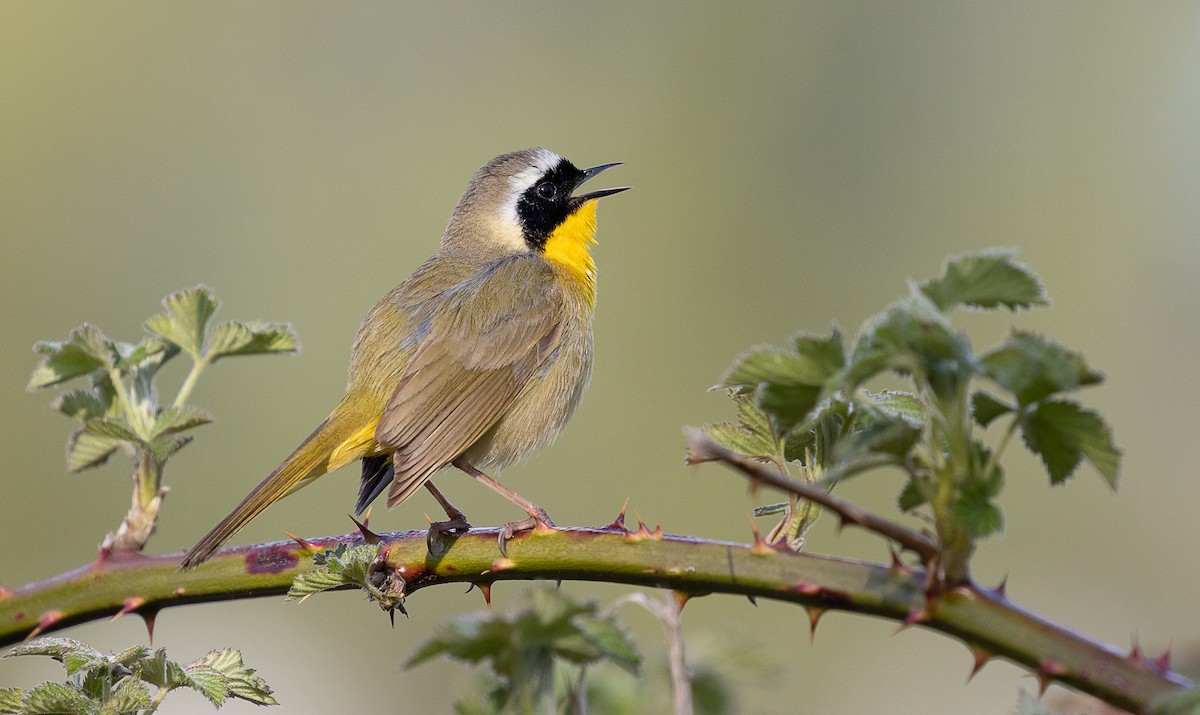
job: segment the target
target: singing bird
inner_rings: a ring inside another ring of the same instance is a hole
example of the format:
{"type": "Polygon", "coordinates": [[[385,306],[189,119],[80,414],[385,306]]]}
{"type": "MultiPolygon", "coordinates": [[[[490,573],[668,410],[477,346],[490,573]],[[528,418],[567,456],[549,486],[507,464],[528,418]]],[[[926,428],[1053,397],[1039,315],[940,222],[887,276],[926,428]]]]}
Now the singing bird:
{"type": "Polygon", "coordinates": [[[500,484],[481,469],[497,470],[531,455],[561,433],[587,388],[592,365],[592,317],[596,295],[596,269],[590,249],[595,242],[597,200],[630,188],[620,187],[573,195],[581,184],[617,163],[581,169],[552,151],[536,148],[500,155],[478,170],[453,210],[436,253],[368,312],[353,342],[346,395],[314,432],[183,558],[181,568],[197,567],[269,505],[329,472],[356,460],[362,460],[361,484],[355,512],[360,513],[386,489],[388,508],[398,506],[424,485],[447,512],[448,521],[433,524],[433,530],[456,531],[470,529],[462,513],[453,507],[429,480],[441,468],[453,465],[518,505],[530,518],[505,525],[500,534],[500,547],[518,531],[552,523],[543,509],[500,484]]]}

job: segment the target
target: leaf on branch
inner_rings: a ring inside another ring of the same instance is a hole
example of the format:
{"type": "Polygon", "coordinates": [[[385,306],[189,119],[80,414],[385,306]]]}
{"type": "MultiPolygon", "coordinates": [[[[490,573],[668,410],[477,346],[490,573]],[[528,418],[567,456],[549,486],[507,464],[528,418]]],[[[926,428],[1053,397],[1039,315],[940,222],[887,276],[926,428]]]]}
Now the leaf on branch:
{"type": "Polygon", "coordinates": [[[945,265],[942,276],[920,285],[919,289],[943,312],[947,313],[960,305],[975,308],[993,309],[1002,305],[1010,310],[1048,304],[1048,299],[1039,280],[1028,268],[1013,260],[1014,250],[994,250],[952,257],[945,265]]]}
{"type": "Polygon", "coordinates": [[[14,647],[2,656],[11,657],[33,655],[48,656],[61,663],[66,663],[66,659],[71,656],[78,656],[90,660],[101,660],[104,656],[100,652],[86,644],[74,639],[63,637],[45,637],[14,647]]]}
{"type": "Polygon", "coordinates": [[[272,697],[272,691],[263,679],[255,675],[256,670],[245,667],[240,652],[232,649],[213,650],[200,659],[184,667],[184,671],[191,682],[184,684],[200,692],[219,708],[229,696],[261,705],[274,705],[279,703],[272,697]]]}
{"type": "Polygon", "coordinates": [[[231,321],[220,324],[213,330],[208,351],[208,358],[212,362],[227,356],[273,353],[296,353],[299,349],[298,339],[290,325],[282,323],[248,322],[231,321]]]}
{"type": "Polygon", "coordinates": [[[1119,472],[1121,452],[1114,444],[1109,426],[1097,413],[1070,401],[1049,401],[1039,404],[1022,422],[1022,437],[1027,447],[1041,458],[1051,478],[1051,483],[1057,485],[1071,477],[1081,460],[1086,457],[1103,477],[1110,487],[1115,489],[1119,472]]]}
{"type": "Polygon", "coordinates": [[[739,395],[731,392],[730,396],[737,404],[737,421],[708,424],[702,427],[705,433],[720,445],[737,453],[752,457],[771,459],[781,464],[783,457],[783,444],[772,427],[769,416],[755,405],[754,401],[747,395],[739,395]]]}
{"type": "Polygon", "coordinates": [[[976,423],[985,428],[995,419],[1007,413],[1012,412],[1014,408],[994,398],[990,395],[982,391],[976,391],[972,396],[972,413],[976,423]]]}
{"type": "Polygon", "coordinates": [[[211,423],[215,420],[211,413],[201,408],[186,405],[179,407],[167,407],[159,412],[151,429],[150,438],[153,439],[165,435],[172,435],[202,425],[211,423]]]}
{"type": "Polygon", "coordinates": [[[70,332],[67,340],[62,342],[41,341],[35,344],[34,351],[42,356],[27,385],[27,390],[43,389],[91,372],[114,366],[118,358],[114,344],[94,326],[85,323],[70,332]]]}
{"type": "Polygon", "coordinates": [[[207,324],[219,306],[219,302],[208,287],[202,285],[193,288],[172,293],[162,300],[168,312],[156,315],[147,320],[144,327],[150,332],[177,346],[191,355],[194,360],[202,360],[207,324]]]}
{"type": "Polygon", "coordinates": [[[1037,334],[1015,329],[1009,339],[983,356],[980,361],[986,375],[1016,396],[1019,404],[1027,405],[1055,394],[1102,382],[1102,374],[1089,368],[1081,355],[1037,334]]]}
{"type": "Polygon", "coordinates": [[[150,693],[145,683],[135,677],[126,677],[119,681],[105,700],[100,712],[104,715],[122,715],[126,713],[137,713],[150,705],[150,693]]]}
{"type": "Polygon", "coordinates": [[[842,367],[845,361],[841,332],[835,327],[827,339],[801,335],[793,339],[794,351],[789,351],[772,346],[760,346],[738,358],[722,379],[721,386],[733,389],[743,394],[755,393],[758,406],[770,416],[778,432],[784,435],[805,418],[817,404],[823,393],[826,384],[842,367]]]}
{"type": "Polygon", "coordinates": [[[13,688],[0,688],[0,713],[13,715],[22,712],[25,695],[23,689],[13,688]]]}
{"type": "Polygon", "coordinates": [[[68,472],[77,473],[104,464],[108,459],[122,444],[121,440],[108,437],[99,436],[80,430],[72,434],[68,441],[66,459],[68,472]]]}
{"type": "Polygon", "coordinates": [[[139,664],[135,672],[144,681],[160,688],[172,689],[189,685],[188,676],[184,669],[178,663],[167,658],[165,649],[160,648],[139,664]]]}
{"type": "Polygon", "coordinates": [[[100,417],[87,420],[83,425],[82,432],[97,437],[131,442],[140,444],[143,440],[124,417],[100,417]]]}
{"type": "Polygon", "coordinates": [[[110,390],[106,396],[102,396],[94,389],[76,389],[60,395],[51,402],[51,408],[71,418],[81,421],[103,416],[109,414],[113,404],[114,393],[110,390]]]}
{"type": "Polygon", "coordinates": [[[983,538],[999,532],[1003,529],[1003,516],[997,504],[992,500],[999,491],[1000,480],[994,480],[994,484],[985,485],[977,484],[966,487],[953,505],[954,520],[975,539],[983,538]]]}
{"type": "Polygon", "coordinates": [[[44,682],[27,691],[22,712],[31,715],[99,715],[101,711],[100,705],[79,688],[71,684],[62,684],[51,682],[44,682]]]}
{"type": "Polygon", "coordinates": [[[115,343],[119,356],[116,366],[123,371],[139,368],[150,362],[160,365],[178,352],[177,348],[153,337],[147,336],[142,341],[135,345],[124,343],[115,343]]]}
{"type": "Polygon", "coordinates": [[[379,544],[365,544],[351,548],[345,543],[339,543],[336,549],[330,550],[314,555],[314,568],[295,577],[285,600],[301,600],[313,594],[347,585],[355,586],[365,589],[374,599],[381,600],[385,597],[376,585],[368,578],[370,566],[379,554],[379,544]]]}
{"type": "Polygon", "coordinates": [[[908,512],[928,502],[926,494],[931,492],[933,486],[927,477],[919,476],[908,481],[897,498],[898,508],[903,512],[908,512]]]}

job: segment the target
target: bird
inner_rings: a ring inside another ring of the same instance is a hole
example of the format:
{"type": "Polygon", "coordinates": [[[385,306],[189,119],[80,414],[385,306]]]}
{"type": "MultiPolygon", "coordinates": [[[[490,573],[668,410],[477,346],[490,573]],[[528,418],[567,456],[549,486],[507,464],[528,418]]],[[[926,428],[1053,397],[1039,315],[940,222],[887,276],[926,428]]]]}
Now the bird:
{"type": "Polygon", "coordinates": [[[453,465],[522,508],[529,518],[506,524],[499,534],[500,551],[518,531],[554,525],[544,509],[496,481],[490,474],[530,456],[560,435],[581,400],[590,379],[593,357],[592,319],[596,298],[596,268],[591,249],[595,242],[597,200],[629,189],[628,185],[575,194],[583,183],[621,162],[580,169],[559,154],[540,147],[499,155],[477,171],[454,208],[435,253],[367,312],[353,342],[345,395],[324,421],[227,516],[182,557],[181,569],[194,568],[210,558],[223,544],[270,505],[334,470],[360,459],[361,479],[355,511],[359,515],[386,489],[388,509],[397,506],[425,486],[445,511],[449,521],[431,523],[430,534],[470,530],[470,525],[429,479],[440,470],[453,465]]]}

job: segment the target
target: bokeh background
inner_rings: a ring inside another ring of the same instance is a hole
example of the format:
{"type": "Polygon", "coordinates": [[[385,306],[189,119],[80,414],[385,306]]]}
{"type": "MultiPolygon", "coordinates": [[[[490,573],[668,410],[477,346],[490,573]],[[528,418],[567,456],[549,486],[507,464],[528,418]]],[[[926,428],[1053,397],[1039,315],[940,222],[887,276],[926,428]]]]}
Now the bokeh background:
{"type": "MultiPolygon", "coordinates": [[[[1200,283],[1200,8],[1191,3],[592,3],[586,4],[206,3],[59,4],[4,2],[0,8],[0,442],[6,462],[0,488],[0,583],[12,587],[82,565],[128,507],[127,465],[67,476],[61,459],[69,422],[44,407],[52,395],[24,393],[36,339],[59,339],[83,320],[130,341],[167,292],[205,282],[225,301],[220,317],[291,321],[305,345],[300,356],[230,360],[207,373],[193,400],[219,416],[175,461],[154,553],[187,548],[304,437],[341,395],[349,346],[361,314],[431,253],[460,190],[478,166],[500,152],[542,144],[584,165],[624,160],[604,181],[637,186],[601,208],[596,370],[590,392],[567,434],[505,480],[566,524],[605,524],[623,503],[669,531],[745,541],[751,499],[741,478],[716,467],[684,468],[680,426],[728,417],[731,407],[709,388],[740,349],[838,323],[851,331],[915,279],[935,275],[945,254],[1011,245],[1046,281],[1054,306],[1013,317],[964,316],[978,341],[994,342],[1014,323],[1054,335],[1107,373],[1109,383],[1084,397],[1108,416],[1126,456],[1119,495],[1086,469],[1068,487],[1049,489],[1035,461],[1014,450],[1004,502],[1007,532],[981,547],[974,570],[983,583],[1009,578],[1009,594],[1026,608],[1123,648],[1135,633],[1150,653],[1194,639],[1200,533],[1195,517],[1200,283]]],[[[806,615],[795,607],[714,596],[690,604],[684,625],[697,663],[729,643],[772,667],[731,671],[744,713],[1007,712],[1034,681],[1011,664],[991,664],[968,686],[969,656],[961,643],[889,622],[831,613],[810,645],[806,615]]],[[[475,680],[466,668],[446,661],[404,671],[402,661],[444,618],[481,607],[480,597],[443,589],[416,593],[396,627],[354,593],[333,594],[298,606],[275,599],[171,609],[160,615],[155,640],[182,661],[231,644],[272,684],[286,712],[358,711],[441,712],[475,680]]],[[[280,503],[239,535],[239,543],[346,532],[358,477],[349,469],[280,503]]],[[[442,488],[481,526],[514,518],[511,506],[458,475],[445,475],[442,488]]],[[[852,531],[837,535],[828,519],[812,532],[812,551],[886,560],[879,541],[852,531]]],[[[112,650],[145,638],[137,619],[77,627],[68,634],[112,650]]],[[[60,672],[51,661],[0,660],[0,684],[28,687],[60,672]]],[[[898,481],[887,476],[850,483],[844,493],[890,515],[898,481]]],[[[371,523],[382,529],[418,528],[433,505],[420,497],[371,523]]],[[[650,659],[661,657],[661,632],[646,613],[626,612],[650,659]]],[[[201,697],[181,692],[167,701],[170,713],[211,712],[201,697]]],[[[516,607],[523,585],[497,587],[496,608],[516,607]]],[[[568,584],[570,591],[611,600],[624,589],[568,584]]],[[[665,689],[655,669],[628,688],[665,689]]]]}

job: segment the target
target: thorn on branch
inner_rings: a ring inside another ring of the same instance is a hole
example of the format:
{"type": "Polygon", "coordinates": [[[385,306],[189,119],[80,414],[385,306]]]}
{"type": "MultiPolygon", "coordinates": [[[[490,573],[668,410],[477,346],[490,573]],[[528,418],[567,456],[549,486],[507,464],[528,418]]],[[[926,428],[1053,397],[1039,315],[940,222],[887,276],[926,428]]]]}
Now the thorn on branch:
{"type": "Polygon", "coordinates": [[[377,544],[382,542],[383,538],[378,534],[368,529],[365,522],[361,523],[352,515],[348,515],[352,522],[357,526],[358,530],[366,544],[377,544]]]}
{"type": "Polygon", "coordinates": [[[627,497],[616,519],[607,525],[600,528],[604,530],[619,531],[627,531],[625,524],[626,513],[629,502],[629,497],[627,497]]]}

